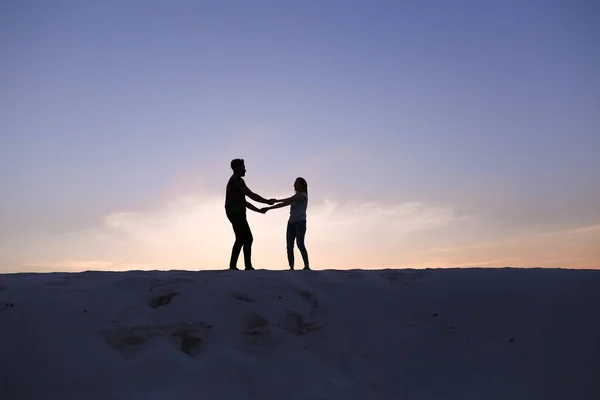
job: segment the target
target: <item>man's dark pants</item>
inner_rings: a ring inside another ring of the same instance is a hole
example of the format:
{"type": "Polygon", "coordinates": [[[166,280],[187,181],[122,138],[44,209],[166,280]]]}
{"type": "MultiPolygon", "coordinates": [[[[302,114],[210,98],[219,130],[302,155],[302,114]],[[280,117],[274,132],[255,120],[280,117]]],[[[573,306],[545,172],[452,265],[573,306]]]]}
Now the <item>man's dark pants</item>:
{"type": "Polygon", "coordinates": [[[240,252],[243,246],[245,268],[249,268],[252,267],[251,256],[251,248],[253,240],[253,237],[244,212],[239,212],[228,210],[226,210],[227,216],[232,225],[235,235],[235,242],[232,249],[229,267],[235,269],[240,252]]]}

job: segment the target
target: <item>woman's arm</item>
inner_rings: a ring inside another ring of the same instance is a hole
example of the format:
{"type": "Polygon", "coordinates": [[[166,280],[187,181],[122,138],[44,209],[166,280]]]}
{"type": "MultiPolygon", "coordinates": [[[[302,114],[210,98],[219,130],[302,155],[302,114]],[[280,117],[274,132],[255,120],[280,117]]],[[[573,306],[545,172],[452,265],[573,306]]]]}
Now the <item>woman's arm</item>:
{"type": "Polygon", "coordinates": [[[265,207],[266,210],[270,210],[274,209],[281,208],[291,205],[291,204],[293,201],[294,200],[285,199],[284,201],[280,202],[280,203],[269,207],[265,207]]]}
{"type": "Polygon", "coordinates": [[[278,208],[282,208],[291,205],[292,202],[296,200],[304,200],[305,198],[304,196],[299,193],[297,193],[292,196],[288,198],[284,199],[276,200],[280,203],[269,207],[262,208],[265,210],[270,210],[278,208]]]}
{"type": "Polygon", "coordinates": [[[275,199],[275,202],[290,202],[290,205],[292,201],[297,198],[298,194],[299,193],[297,193],[292,196],[288,198],[282,199],[275,199]]]}

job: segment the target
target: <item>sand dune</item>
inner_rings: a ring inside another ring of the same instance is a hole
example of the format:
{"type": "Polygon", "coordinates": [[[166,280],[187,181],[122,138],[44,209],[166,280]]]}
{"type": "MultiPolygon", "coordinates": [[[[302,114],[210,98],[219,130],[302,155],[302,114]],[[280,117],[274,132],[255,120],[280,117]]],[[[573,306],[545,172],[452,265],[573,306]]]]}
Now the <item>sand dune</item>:
{"type": "Polygon", "coordinates": [[[0,399],[23,399],[524,399],[600,399],[600,271],[535,269],[442,269],[438,270],[260,271],[138,271],[0,275],[0,399]]]}

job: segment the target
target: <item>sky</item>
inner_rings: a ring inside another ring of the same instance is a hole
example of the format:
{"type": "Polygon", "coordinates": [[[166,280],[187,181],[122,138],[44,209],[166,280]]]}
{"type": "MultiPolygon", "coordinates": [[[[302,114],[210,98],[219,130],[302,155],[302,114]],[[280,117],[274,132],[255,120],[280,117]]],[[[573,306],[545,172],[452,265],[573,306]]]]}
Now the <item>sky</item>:
{"type": "MultiPolygon", "coordinates": [[[[146,1],[6,0],[0,6],[0,272],[156,269],[226,269],[234,236],[224,212],[224,195],[232,158],[245,159],[249,189],[266,198],[291,196],[296,176],[307,179],[309,190],[306,243],[313,269],[462,267],[485,266],[600,268],[600,4],[586,0],[326,1],[146,1]]],[[[254,235],[253,260],[255,268],[286,269],[285,231],[289,211],[286,207],[260,214],[249,211],[248,219],[254,235]]]]}

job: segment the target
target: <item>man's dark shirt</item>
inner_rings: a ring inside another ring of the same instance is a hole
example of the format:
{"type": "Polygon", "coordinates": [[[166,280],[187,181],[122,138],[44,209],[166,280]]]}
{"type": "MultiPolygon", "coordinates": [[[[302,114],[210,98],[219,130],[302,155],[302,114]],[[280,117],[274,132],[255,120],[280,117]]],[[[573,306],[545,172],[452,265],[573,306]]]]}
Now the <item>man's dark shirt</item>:
{"type": "Polygon", "coordinates": [[[225,205],[226,211],[230,212],[241,213],[246,214],[246,202],[244,188],[245,190],[245,183],[242,177],[238,177],[234,175],[232,175],[228,182],[226,189],[226,194],[225,205]]]}

